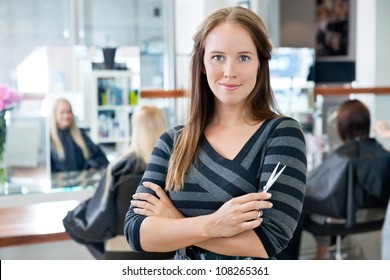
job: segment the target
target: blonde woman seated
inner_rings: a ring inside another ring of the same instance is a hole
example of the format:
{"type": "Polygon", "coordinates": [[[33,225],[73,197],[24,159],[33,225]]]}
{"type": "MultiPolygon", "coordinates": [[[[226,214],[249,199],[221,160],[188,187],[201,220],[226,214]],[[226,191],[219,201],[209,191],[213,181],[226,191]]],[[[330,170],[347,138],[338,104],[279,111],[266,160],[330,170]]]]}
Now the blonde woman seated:
{"type": "Polygon", "coordinates": [[[52,117],[50,121],[50,133],[51,167],[51,171],[54,172],[79,171],[83,170],[94,169],[98,170],[106,167],[109,162],[100,147],[93,143],[84,131],[78,128],[75,121],[71,105],[68,100],[61,98],[54,103],[52,117]]]}
{"type": "MultiPolygon", "coordinates": [[[[85,244],[95,258],[100,259],[104,258],[104,241],[117,235],[122,235],[123,231],[117,233],[117,227],[119,219],[124,220],[124,217],[117,217],[115,211],[115,199],[117,190],[120,184],[124,182],[128,182],[128,178],[134,175],[142,175],[145,169],[153,148],[161,134],[166,130],[166,122],[163,111],[154,106],[143,106],[136,109],[132,117],[132,141],[130,147],[117,159],[108,165],[107,172],[103,176],[93,197],[84,202],[68,213],[63,222],[64,226],[71,237],[76,241],[80,243],[85,244]]],[[[128,198],[130,204],[130,198],[128,198]]]]}

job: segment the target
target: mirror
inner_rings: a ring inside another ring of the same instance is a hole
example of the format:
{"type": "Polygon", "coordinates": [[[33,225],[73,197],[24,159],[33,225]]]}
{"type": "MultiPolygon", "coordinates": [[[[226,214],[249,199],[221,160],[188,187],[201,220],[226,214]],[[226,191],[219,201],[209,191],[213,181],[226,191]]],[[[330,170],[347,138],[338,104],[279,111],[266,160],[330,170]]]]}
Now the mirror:
{"type": "MultiPolygon", "coordinates": [[[[51,160],[50,124],[55,100],[65,98],[70,104],[77,127],[83,130],[93,143],[100,146],[108,146],[113,154],[113,159],[130,145],[130,119],[132,111],[137,104],[133,95],[138,94],[140,87],[140,52],[139,47],[125,46],[118,48],[113,59],[115,65],[121,68],[106,69],[103,57],[102,51],[95,47],[77,46],[46,46],[36,48],[28,57],[19,64],[16,71],[20,92],[30,92],[24,95],[21,103],[11,112],[7,128],[6,155],[6,162],[8,169],[8,183],[4,194],[20,193],[47,192],[56,189],[72,187],[89,186],[99,180],[103,170],[82,170],[77,173],[74,169],[64,170],[63,161],[57,166],[60,170],[53,171],[51,160]],[[47,63],[47,70],[33,71],[43,62],[47,63]],[[106,135],[101,135],[103,124],[110,133],[106,135]],[[110,117],[102,121],[101,116],[108,111],[110,117]]],[[[110,159],[107,149],[103,149],[108,159],[110,159]]]]}
{"type": "Polygon", "coordinates": [[[50,173],[50,149],[48,117],[50,113],[52,101],[59,97],[64,97],[71,101],[79,125],[89,131],[92,140],[96,140],[92,127],[97,127],[98,123],[91,118],[92,112],[100,109],[93,107],[91,97],[85,93],[89,83],[85,73],[90,70],[92,52],[107,48],[129,46],[138,46],[140,66],[138,77],[132,87],[168,88],[173,86],[170,82],[174,76],[172,66],[167,65],[174,49],[168,47],[173,45],[173,1],[151,0],[112,0],[109,5],[104,1],[78,1],[56,0],[37,6],[34,2],[22,1],[4,0],[0,8],[0,26],[9,26],[6,32],[0,32],[0,55],[2,66],[0,70],[0,81],[17,89],[25,95],[19,107],[13,111],[9,120],[7,142],[7,161],[9,177],[8,193],[53,192],[52,186],[57,185],[55,181],[70,182],[66,185],[77,185],[80,181],[89,183],[98,178],[92,174],[70,174],[59,176],[50,173]]]}
{"type": "Polygon", "coordinates": [[[7,181],[3,190],[4,194],[21,193],[27,193],[33,191],[39,186],[43,191],[50,183],[50,174],[48,156],[48,142],[47,119],[35,113],[40,101],[22,101],[18,107],[14,108],[11,112],[11,117],[7,122],[7,126],[5,152],[5,163],[7,167],[7,181]]]}

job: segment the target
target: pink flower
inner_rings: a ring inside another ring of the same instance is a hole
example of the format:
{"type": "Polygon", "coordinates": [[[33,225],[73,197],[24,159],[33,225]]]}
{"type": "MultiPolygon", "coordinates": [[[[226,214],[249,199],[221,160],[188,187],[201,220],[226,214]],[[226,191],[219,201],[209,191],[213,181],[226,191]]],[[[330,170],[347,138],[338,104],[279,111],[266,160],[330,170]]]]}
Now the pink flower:
{"type": "Polygon", "coordinates": [[[0,111],[6,110],[8,106],[12,105],[14,103],[20,102],[22,99],[21,95],[17,92],[8,88],[8,87],[2,84],[0,84],[0,111]]]}

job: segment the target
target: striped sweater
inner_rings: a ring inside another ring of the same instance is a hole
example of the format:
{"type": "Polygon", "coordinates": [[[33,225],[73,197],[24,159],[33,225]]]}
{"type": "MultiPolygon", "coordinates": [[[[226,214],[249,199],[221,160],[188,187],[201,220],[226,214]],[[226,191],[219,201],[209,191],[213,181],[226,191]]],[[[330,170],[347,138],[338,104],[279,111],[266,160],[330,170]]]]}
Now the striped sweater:
{"type": "MultiPolygon", "coordinates": [[[[206,138],[202,136],[195,164],[191,165],[186,175],[183,190],[178,192],[169,191],[168,195],[176,207],[187,217],[210,214],[218,209],[228,200],[248,193],[261,191],[272,172],[278,162],[287,167],[269,191],[273,195],[270,200],[273,204],[272,209],[264,209],[263,222],[259,227],[254,229],[262,242],[268,254],[271,258],[286,247],[294,232],[302,209],[306,180],[306,153],[304,137],[299,123],[293,119],[286,117],[276,119],[265,121],[246,143],[241,150],[233,160],[229,160],[218,154],[208,142],[206,138]]],[[[146,181],[154,182],[164,188],[168,162],[180,127],[176,127],[165,132],[160,138],[155,147],[141,182],[146,181]]],[[[140,243],[140,226],[145,216],[135,214],[130,207],[125,219],[124,233],[133,250],[142,251],[140,243]]],[[[150,192],[152,191],[140,185],[136,192],[150,192]]]]}

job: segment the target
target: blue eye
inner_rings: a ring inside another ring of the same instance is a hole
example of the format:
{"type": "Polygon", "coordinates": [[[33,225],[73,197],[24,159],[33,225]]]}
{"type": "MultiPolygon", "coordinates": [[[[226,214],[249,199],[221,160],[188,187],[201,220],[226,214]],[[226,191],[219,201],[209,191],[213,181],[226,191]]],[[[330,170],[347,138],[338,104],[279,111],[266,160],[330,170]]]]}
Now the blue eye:
{"type": "Polygon", "coordinates": [[[241,55],[240,57],[239,55],[239,61],[242,62],[248,61],[251,59],[249,57],[245,55],[241,55]]]}
{"type": "Polygon", "coordinates": [[[224,57],[220,55],[216,55],[212,57],[212,59],[218,62],[224,61],[224,57]]]}

